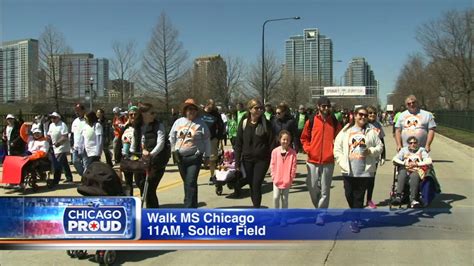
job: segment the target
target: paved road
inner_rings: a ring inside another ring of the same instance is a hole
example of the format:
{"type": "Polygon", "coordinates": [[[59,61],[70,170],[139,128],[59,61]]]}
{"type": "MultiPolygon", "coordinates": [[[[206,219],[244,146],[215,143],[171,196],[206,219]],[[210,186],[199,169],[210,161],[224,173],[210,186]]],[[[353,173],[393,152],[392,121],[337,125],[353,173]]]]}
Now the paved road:
{"type": "MultiPolygon", "coordinates": [[[[431,208],[441,208],[442,212],[418,211],[410,214],[411,220],[399,226],[384,226],[363,229],[361,234],[392,234],[400,236],[405,240],[338,240],[341,235],[335,236],[335,240],[293,242],[290,248],[267,250],[248,248],[244,250],[178,250],[156,251],[118,251],[117,263],[128,265],[191,265],[226,264],[302,265],[379,264],[400,264],[473,265],[473,215],[474,217],[473,149],[441,136],[437,136],[433,145],[431,155],[434,160],[438,177],[441,183],[443,192],[432,204],[431,208]]],[[[92,265],[89,260],[70,259],[63,251],[0,251],[0,265],[92,265]]],[[[229,199],[224,196],[231,192],[225,188],[223,196],[217,196],[214,192],[214,187],[207,185],[209,171],[201,171],[199,179],[199,203],[201,208],[250,207],[251,203],[247,190],[243,199],[229,199]]],[[[182,207],[183,189],[176,167],[170,166],[161,183],[158,192],[161,206],[171,208],[182,207]]],[[[304,164],[305,155],[300,155],[301,163],[298,167],[299,174],[290,192],[289,204],[291,208],[313,208],[305,186],[306,168],[304,164]]],[[[388,211],[385,201],[388,197],[392,180],[392,166],[387,164],[379,168],[373,199],[379,203],[379,210],[388,211]]],[[[335,208],[347,208],[344,196],[342,180],[339,176],[340,172],[336,169],[332,185],[330,207],[335,208]]],[[[77,195],[74,185],[62,185],[54,192],[44,188],[34,195],[51,195],[58,196],[77,195]]],[[[272,207],[271,182],[264,186],[264,193],[262,205],[272,207]]],[[[388,137],[386,141],[388,152],[387,157],[391,158],[394,154],[395,145],[392,138],[388,137]]],[[[347,224],[340,227],[339,234],[351,234],[347,224]]],[[[14,195],[9,191],[0,188],[0,195],[14,195]]],[[[75,176],[75,182],[80,180],[75,176]]],[[[272,181],[267,177],[267,183],[272,181]]]]}

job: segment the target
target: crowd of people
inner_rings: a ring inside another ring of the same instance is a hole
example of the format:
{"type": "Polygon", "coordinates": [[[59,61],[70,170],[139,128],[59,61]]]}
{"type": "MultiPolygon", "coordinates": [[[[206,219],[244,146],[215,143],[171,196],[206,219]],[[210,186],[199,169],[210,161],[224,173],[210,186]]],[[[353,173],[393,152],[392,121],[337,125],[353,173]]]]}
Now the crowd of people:
{"type": "MultiPolygon", "coordinates": [[[[166,131],[163,121],[158,120],[155,107],[148,103],[140,103],[136,106],[130,106],[125,115],[119,107],[113,108],[113,120],[108,122],[103,109],[88,112],[81,103],[74,106],[75,118],[70,128],[62,121],[60,113],[54,112],[47,117],[37,116],[33,122],[26,122],[20,125],[13,115],[6,115],[7,124],[2,136],[6,154],[16,156],[28,156],[31,162],[47,158],[48,153],[53,154],[57,163],[54,170],[54,185],[58,184],[64,172],[66,182],[73,182],[67,155],[72,153],[72,163],[81,177],[91,163],[99,161],[103,152],[107,164],[112,166],[135,156],[150,161],[150,167],[147,179],[144,173],[128,172],[123,173],[128,189],[127,194],[133,195],[133,183],[144,193],[145,180],[149,180],[145,206],[152,208],[160,208],[156,190],[165,172],[168,161],[167,156],[171,153],[183,181],[184,191],[184,208],[198,208],[198,175],[203,165],[210,170],[210,184],[214,182],[224,147],[230,145],[235,152],[233,166],[242,176],[232,197],[240,197],[240,187],[249,184],[251,203],[254,208],[261,208],[263,182],[268,171],[272,177],[274,208],[287,208],[289,204],[289,190],[297,173],[297,153],[306,153],[306,183],[313,206],[321,210],[329,209],[331,186],[335,164],[342,168],[345,196],[349,207],[355,209],[377,207],[372,198],[377,168],[386,162],[383,124],[387,114],[383,116],[375,106],[360,106],[351,111],[336,111],[327,97],[320,97],[312,113],[301,104],[294,113],[284,101],[274,108],[269,104],[263,104],[257,99],[251,99],[244,108],[242,102],[224,113],[211,98],[201,107],[192,99],[188,99],[181,105],[180,116],[174,109],[171,116],[172,127],[166,131]]],[[[395,116],[394,133],[398,153],[393,160],[404,167],[399,172],[399,187],[396,200],[400,200],[404,181],[410,184],[411,207],[419,207],[417,187],[422,174],[419,169],[431,164],[429,155],[436,125],[432,114],[419,108],[415,96],[409,95],[405,102],[406,110],[395,116]]],[[[358,232],[360,224],[355,216],[351,225],[352,232],[358,232]]],[[[317,225],[323,225],[325,221],[324,211],[316,219],[317,225]]]]}

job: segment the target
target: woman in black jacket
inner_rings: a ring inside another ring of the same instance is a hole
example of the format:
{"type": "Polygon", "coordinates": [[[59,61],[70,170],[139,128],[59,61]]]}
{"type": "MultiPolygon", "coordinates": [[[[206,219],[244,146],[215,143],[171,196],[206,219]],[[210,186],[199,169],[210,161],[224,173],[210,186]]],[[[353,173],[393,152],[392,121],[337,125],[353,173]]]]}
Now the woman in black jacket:
{"type": "Polygon", "coordinates": [[[243,119],[239,124],[237,134],[235,146],[236,162],[236,169],[243,171],[250,186],[252,203],[254,208],[260,208],[261,204],[262,193],[261,189],[263,181],[268,169],[271,157],[271,145],[273,141],[273,133],[271,128],[271,124],[263,115],[263,105],[258,99],[251,99],[247,105],[247,118],[243,119]]]}
{"type": "MultiPolygon", "coordinates": [[[[271,120],[272,126],[273,135],[277,137],[282,130],[287,130],[291,135],[291,146],[295,149],[295,140],[298,133],[298,130],[295,119],[293,117],[289,112],[288,104],[282,103],[277,106],[274,118],[271,120]]],[[[272,150],[280,145],[278,138],[275,138],[272,145],[272,150]]]]}
{"type": "Polygon", "coordinates": [[[20,128],[21,124],[18,121],[12,114],[8,114],[6,118],[7,124],[2,135],[3,142],[5,146],[5,154],[12,156],[21,156],[25,154],[25,149],[26,143],[21,139],[20,134],[20,128]]]}
{"type": "MultiPolygon", "coordinates": [[[[146,195],[146,208],[159,208],[159,203],[156,191],[159,184],[164,174],[170,155],[170,147],[166,136],[166,132],[163,123],[158,120],[152,104],[144,103],[139,105],[134,127],[135,146],[130,148],[132,153],[137,152],[142,154],[142,159],[150,161],[150,166],[148,174],[148,187],[146,195]]],[[[143,194],[146,180],[144,176],[141,180],[135,180],[140,190],[142,196],[143,194]]]]}

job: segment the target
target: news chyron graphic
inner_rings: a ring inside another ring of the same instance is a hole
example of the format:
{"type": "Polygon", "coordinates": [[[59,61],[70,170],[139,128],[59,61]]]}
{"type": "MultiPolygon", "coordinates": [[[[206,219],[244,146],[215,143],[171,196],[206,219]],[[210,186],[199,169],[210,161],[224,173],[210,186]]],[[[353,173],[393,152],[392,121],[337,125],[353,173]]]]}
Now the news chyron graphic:
{"type": "Polygon", "coordinates": [[[99,198],[75,197],[7,197],[0,199],[0,208],[5,211],[0,213],[0,238],[21,239],[54,239],[58,240],[91,239],[131,240],[140,238],[138,223],[140,201],[136,198],[130,197],[103,197],[99,198]]]}

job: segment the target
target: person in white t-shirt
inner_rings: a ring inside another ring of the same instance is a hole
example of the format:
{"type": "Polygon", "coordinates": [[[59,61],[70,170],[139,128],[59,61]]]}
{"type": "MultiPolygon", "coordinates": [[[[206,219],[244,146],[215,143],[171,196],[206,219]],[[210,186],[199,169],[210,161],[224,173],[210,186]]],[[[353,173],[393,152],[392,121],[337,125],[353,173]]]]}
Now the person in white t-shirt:
{"type": "Polygon", "coordinates": [[[74,106],[74,111],[77,117],[72,123],[71,130],[72,160],[78,174],[82,177],[84,171],[84,167],[85,163],[83,155],[84,151],[83,152],[84,146],[82,142],[81,144],[81,139],[82,131],[86,123],[84,118],[85,112],[85,108],[82,104],[78,104],[74,106]]]}
{"type": "Polygon", "coordinates": [[[85,159],[84,169],[86,169],[91,163],[96,161],[100,161],[100,157],[103,149],[102,141],[103,143],[103,129],[101,125],[98,121],[98,119],[95,112],[91,111],[85,115],[86,126],[85,125],[81,135],[82,142],[84,145],[84,153],[83,155],[85,159]]]}
{"type": "Polygon", "coordinates": [[[61,116],[56,112],[54,112],[50,115],[51,123],[47,132],[48,139],[49,139],[52,145],[55,157],[57,161],[56,168],[54,172],[54,178],[53,183],[58,184],[60,180],[62,171],[63,169],[65,174],[66,178],[65,182],[73,182],[73,177],[69,165],[67,158],[67,154],[70,153],[70,145],[68,137],[69,131],[67,125],[61,120],[61,116]]]}

